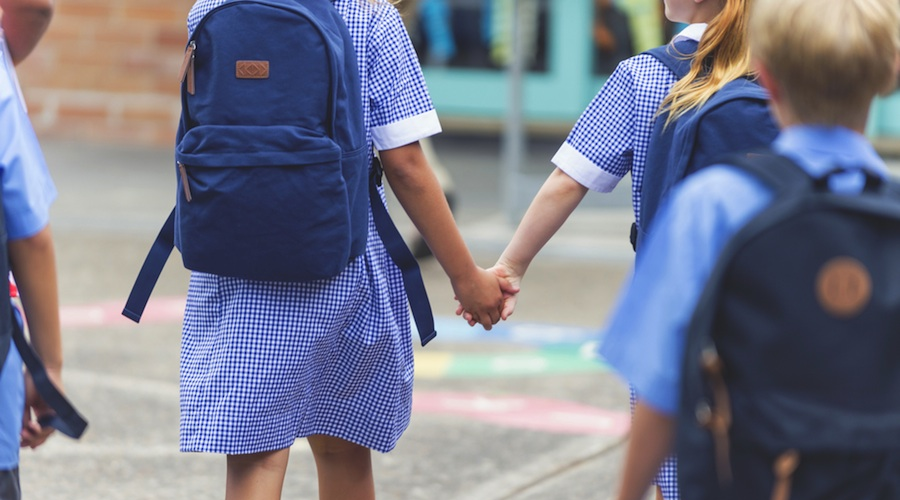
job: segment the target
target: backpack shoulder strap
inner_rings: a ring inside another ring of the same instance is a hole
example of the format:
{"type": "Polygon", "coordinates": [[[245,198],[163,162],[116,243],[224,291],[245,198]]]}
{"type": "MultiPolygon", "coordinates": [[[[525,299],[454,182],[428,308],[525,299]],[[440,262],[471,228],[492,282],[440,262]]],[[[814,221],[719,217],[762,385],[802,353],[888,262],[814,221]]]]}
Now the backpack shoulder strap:
{"type": "Polygon", "coordinates": [[[408,300],[419,335],[423,347],[436,336],[433,314],[423,281],[419,265],[394,224],[381,200],[377,187],[381,184],[383,169],[380,161],[376,156],[373,160],[373,164],[370,170],[369,195],[374,222],[384,245],[393,262],[400,268],[408,300]]]}
{"type": "MultiPolygon", "coordinates": [[[[757,179],[774,192],[776,201],[753,217],[728,240],[718,256],[692,314],[688,327],[687,352],[698,352],[712,346],[712,328],[724,278],[735,253],[743,246],[750,236],[758,231],[758,227],[770,224],[769,214],[778,211],[778,201],[794,201],[798,198],[784,195],[791,192],[798,193],[812,190],[813,179],[793,161],[784,156],[777,154],[768,147],[749,153],[724,155],[719,163],[737,168],[757,179]]],[[[692,370],[686,364],[682,370],[692,370]]]]}
{"type": "MultiPolygon", "coordinates": [[[[683,78],[689,73],[693,57],[698,45],[695,40],[687,39],[681,39],[674,42],[647,50],[642,53],[652,56],[669,69],[678,81],[683,78]]],[[[667,155],[672,145],[674,127],[664,127],[668,117],[668,112],[664,112],[656,117],[652,128],[650,145],[647,155],[645,169],[652,168],[652,165],[666,163],[662,157],[667,155]]],[[[657,197],[657,190],[663,188],[653,183],[658,180],[645,175],[642,190],[640,211],[642,219],[648,212],[651,216],[655,212],[657,197]]],[[[632,225],[629,239],[634,250],[637,248],[648,219],[643,219],[640,226],[636,220],[632,225]]]]}
{"type": "Polygon", "coordinates": [[[787,192],[808,189],[813,186],[813,178],[808,174],[792,160],[769,149],[762,149],[747,153],[726,155],[718,163],[735,167],[753,176],[775,192],[776,196],[787,192]]]}
{"type": "Polygon", "coordinates": [[[138,324],[154,287],[174,247],[175,208],[173,208],[163,226],[156,237],[137,277],[124,307],[122,314],[138,324]]]}
{"type": "Polygon", "coordinates": [[[31,376],[37,391],[45,403],[54,410],[54,414],[39,418],[40,426],[52,426],[67,436],[76,439],[80,438],[86,429],[88,424],[84,418],[57,388],[49,377],[41,360],[24,335],[24,322],[20,311],[15,306],[12,310],[14,316],[13,321],[12,339],[21,357],[31,376]]]}
{"type": "Polygon", "coordinates": [[[693,55],[696,51],[698,44],[696,41],[689,39],[680,39],[680,40],[645,51],[644,53],[652,56],[658,60],[672,71],[672,72],[679,80],[687,75],[690,70],[693,55]]]}
{"type": "Polygon", "coordinates": [[[679,163],[677,169],[677,180],[709,164],[717,155],[712,152],[746,151],[766,147],[777,135],[779,131],[771,116],[768,104],[768,92],[754,81],[743,77],[729,82],[710,97],[708,101],[701,106],[690,110],[681,117],[676,125],[673,156],[679,163]],[[736,120],[749,125],[743,130],[736,131],[732,125],[736,120]],[[705,141],[701,147],[698,142],[702,134],[705,141]]]}

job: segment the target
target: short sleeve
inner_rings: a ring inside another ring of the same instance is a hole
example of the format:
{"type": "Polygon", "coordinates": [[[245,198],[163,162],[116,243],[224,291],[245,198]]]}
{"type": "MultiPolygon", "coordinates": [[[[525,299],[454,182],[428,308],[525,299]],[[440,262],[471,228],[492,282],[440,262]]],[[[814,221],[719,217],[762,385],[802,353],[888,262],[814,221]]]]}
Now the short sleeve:
{"type": "Polygon", "coordinates": [[[0,31],[0,98],[0,127],[4,131],[0,136],[0,167],[2,171],[3,206],[5,214],[6,229],[9,239],[18,239],[32,236],[41,230],[49,223],[49,208],[56,195],[56,190],[48,171],[43,155],[20,96],[15,72],[0,31]]]}
{"type": "Polygon", "coordinates": [[[377,149],[389,149],[405,145],[440,132],[441,127],[432,103],[419,62],[399,14],[394,7],[382,8],[377,24],[368,41],[367,58],[368,81],[370,104],[371,127],[374,144],[377,149]]]}
{"type": "Polygon", "coordinates": [[[610,192],[631,168],[634,150],[635,122],[635,93],[633,77],[627,60],[619,65],[580,117],[564,143],[552,160],[555,165],[581,184],[595,191],[610,192]]]}

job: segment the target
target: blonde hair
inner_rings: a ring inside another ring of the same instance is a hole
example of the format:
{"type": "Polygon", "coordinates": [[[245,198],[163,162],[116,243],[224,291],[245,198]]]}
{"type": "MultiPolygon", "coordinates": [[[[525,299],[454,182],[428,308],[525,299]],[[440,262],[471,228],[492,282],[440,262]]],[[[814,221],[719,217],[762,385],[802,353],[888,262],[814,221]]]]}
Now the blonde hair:
{"type": "Polygon", "coordinates": [[[686,76],[674,84],[661,106],[661,112],[669,111],[666,125],[692,109],[701,106],[728,82],[751,73],[749,48],[747,33],[747,23],[751,0],[708,0],[722,3],[722,9],[709,23],[693,57],[690,70],[686,76]]]}
{"type": "Polygon", "coordinates": [[[787,104],[801,122],[826,125],[844,124],[848,118],[868,109],[871,101],[877,94],[889,92],[896,84],[897,57],[900,52],[900,2],[896,0],[758,0],[750,25],[753,56],[761,61],[779,85],[787,104]]]}

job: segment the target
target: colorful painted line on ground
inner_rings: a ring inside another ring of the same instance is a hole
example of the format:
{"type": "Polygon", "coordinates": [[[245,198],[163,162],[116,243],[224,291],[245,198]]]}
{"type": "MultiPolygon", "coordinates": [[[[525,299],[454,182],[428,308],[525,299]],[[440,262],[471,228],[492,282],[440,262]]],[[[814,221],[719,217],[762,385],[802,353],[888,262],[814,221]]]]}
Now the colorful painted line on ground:
{"type": "Polygon", "coordinates": [[[518,322],[514,320],[498,323],[489,331],[484,331],[480,326],[470,327],[461,319],[457,317],[436,317],[435,322],[435,327],[438,333],[437,339],[444,341],[461,342],[494,341],[506,341],[518,344],[533,345],[554,345],[567,344],[576,345],[597,340],[602,333],[600,327],[592,328],[551,324],[518,322]]]}
{"type": "MultiPolygon", "coordinates": [[[[535,323],[521,323],[513,321],[499,323],[490,331],[483,331],[480,326],[470,327],[459,317],[436,317],[434,321],[440,342],[463,342],[500,341],[528,345],[579,345],[600,338],[601,330],[597,328],[535,323]]],[[[115,326],[134,323],[121,315],[125,303],[124,299],[120,301],[106,301],[92,304],[74,305],[65,305],[61,307],[61,320],[64,326],[71,328],[115,326]]],[[[186,297],[161,297],[151,299],[148,303],[141,320],[141,324],[155,324],[178,323],[182,321],[186,297]]]]}
{"type": "MultiPolygon", "coordinates": [[[[607,370],[606,366],[594,357],[597,336],[595,330],[553,325],[507,323],[496,326],[491,332],[483,332],[480,327],[472,329],[458,318],[436,318],[440,340],[447,343],[476,343],[480,341],[504,342],[531,349],[488,353],[468,353],[439,351],[439,341],[425,349],[416,349],[416,377],[422,379],[516,377],[535,375],[591,373],[607,370]]],[[[561,434],[619,436],[627,432],[630,423],[627,413],[610,411],[567,401],[517,396],[491,396],[480,394],[415,391],[412,410],[417,413],[451,415],[501,426],[561,434]]],[[[120,315],[125,301],[111,301],[94,304],[61,307],[61,319],[64,328],[95,328],[131,325],[137,329],[137,325],[120,315]]],[[[182,321],[185,297],[153,298],[148,304],[142,319],[142,324],[178,324],[182,321]]]]}
{"type": "Polygon", "coordinates": [[[630,418],[627,413],[610,411],[566,401],[537,398],[510,396],[488,396],[479,394],[432,392],[416,392],[413,398],[413,411],[417,413],[426,413],[446,415],[456,415],[470,419],[509,427],[564,434],[620,436],[626,433],[630,424],[630,418]]]}
{"type": "MultiPolygon", "coordinates": [[[[579,344],[599,338],[600,332],[599,328],[590,328],[536,323],[502,322],[498,324],[490,331],[483,331],[480,326],[470,327],[459,317],[436,317],[435,322],[438,338],[443,342],[507,341],[519,344],[540,345],[579,344]]],[[[133,323],[121,315],[125,302],[124,298],[120,301],[106,301],[92,304],[74,305],[64,305],[61,309],[61,319],[64,326],[72,328],[113,326],[133,323]]],[[[185,297],[153,297],[148,303],[140,323],[149,324],[181,323],[185,305],[185,297]]]]}
{"type": "Polygon", "coordinates": [[[425,349],[415,351],[416,377],[424,379],[499,377],[517,377],[535,375],[570,374],[603,372],[608,369],[607,365],[595,357],[595,344],[591,342],[578,346],[558,346],[518,352],[480,353],[458,353],[425,349]]]}
{"type": "MultiPolygon", "coordinates": [[[[597,333],[595,329],[532,323],[501,323],[487,333],[479,327],[471,328],[459,318],[440,317],[435,319],[439,335],[437,340],[427,348],[415,350],[417,377],[425,379],[497,377],[515,377],[548,374],[574,374],[606,371],[607,367],[595,355],[597,333]],[[440,350],[442,344],[500,342],[534,347],[528,350],[484,353],[463,353],[440,350]]],[[[137,325],[120,314],[124,302],[111,301],[93,304],[61,307],[61,320],[64,328],[82,328],[137,325]]],[[[142,318],[141,324],[178,324],[182,321],[185,297],[153,298],[148,304],[142,318]]]]}
{"type": "MultiPolygon", "coordinates": [[[[132,321],[121,314],[125,304],[124,298],[120,301],[107,301],[93,304],[75,305],[65,305],[60,308],[60,318],[63,328],[77,328],[134,325],[132,321]]],[[[153,324],[180,323],[183,319],[186,297],[163,297],[151,299],[148,303],[141,320],[141,324],[153,324]]]]}

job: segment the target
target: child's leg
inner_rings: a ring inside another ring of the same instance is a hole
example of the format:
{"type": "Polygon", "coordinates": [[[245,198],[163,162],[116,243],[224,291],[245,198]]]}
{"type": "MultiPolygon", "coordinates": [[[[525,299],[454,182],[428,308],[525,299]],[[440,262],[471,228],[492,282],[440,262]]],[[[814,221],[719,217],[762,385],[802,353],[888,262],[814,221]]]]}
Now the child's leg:
{"type": "Polygon", "coordinates": [[[375,496],[370,450],[364,447],[339,438],[323,435],[315,435],[307,437],[316,462],[318,476],[320,500],[374,500],[375,496]]]}
{"type": "Polygon", "coordinates": [[[280,450],[242,455],[227,455],[226,500],[277,500],[281,498],[282,489],[289,456],[289,448],[280,450]]]}

